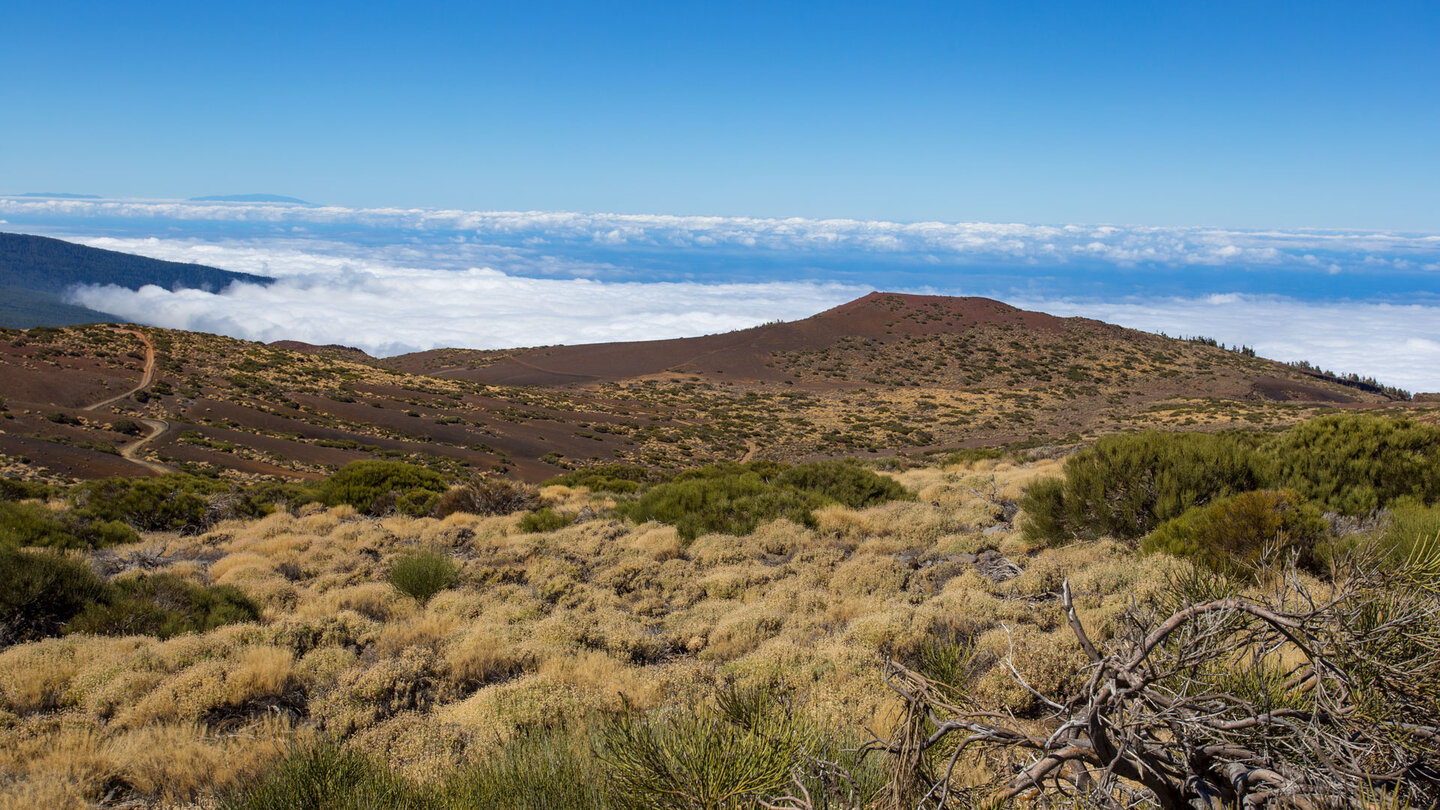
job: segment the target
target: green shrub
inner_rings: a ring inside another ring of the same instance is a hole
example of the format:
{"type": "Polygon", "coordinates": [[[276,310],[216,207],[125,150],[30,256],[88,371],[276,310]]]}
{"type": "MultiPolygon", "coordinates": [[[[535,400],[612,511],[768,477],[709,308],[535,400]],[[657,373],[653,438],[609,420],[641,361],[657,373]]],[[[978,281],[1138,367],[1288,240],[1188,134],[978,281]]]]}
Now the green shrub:
{"type": "Polygon", "coordinates": [[[658,482],[661,478],[656,471],[643,466],[619,464],[610,464],[577,469],[546,481],[544,485],[562,485],[572,487],[585,487],[594,492],[609,492],[619,494],[632,494],[641,490],[644,486],[658,482]]]}
{"type": "Polygon", "coordinates": [[[24,552],[6,544],[0,544],[0,647],[57,634],[63,625],[107,592],[106,584],[85,564],[53,552],[24,552]]]}
{"type": "Polygon", "coordinates": [[[457,512],[486,516],[491,515],[503,515],[536,509],[541,505],[541,499],[537,488],[505,478],[485,476],[474,478],[465,483],[451,488],[440,497],[436,509],[437,516],[444,517],[457,512]]]}
{"type": "Polygon", "coordinates": [[[117,521],[88,519],[87,515],[74,512],[57,512],[42,504],[28,503],[0,502],[0,542],[18,546],[48,547],[57,549],[96,548],[138,541],[138,535],[131,527],[117,521]]]}
{"type": "Polygon", "coordinates": [[[368,515],[379,516],[395,511],[414,516],[432,514],[441,496],[449,487],[449,482],[439,474],[421,467],[400,462],[377,460],[364,460],[350,463],[321,483],[316,490],[320,501],[331,506],[347,504],[368,515]]]}
{"type": "Polygon", "coordinates": [[[1440,504],[1426,506],[1401,502],[1394,507],[1381,538],[1381,548],[1392,560],[1403,561],[1410,558],[1422,549],[1430,549],[1440,535],[1440,504]]]}
{"type": "Polygon", "coordinates": [[[226,810],[425,810],[436,805],[426,793],[391,772],[384,764],[328,741],[309,748],[293,750],[259,780],[236,789],[221,799],[220,806],[226,810]]]}
{"type": "Polygon", "coordinates": [[[743,727],[711,712],[676,713],[649,718],[628,712],[605,727],[600,754],[608,775],[606,784],[615,808],[678,810],[737,810],[754,807],[756,796],[771,795],[788,785],[802,749],[803,739],[794,717],[776,707],[758,726],[743,727]]]}
{"type": "Polygon", "coordinates": [[[418,551],[402,555],[392,564],[389,580],[397,589],[423,603],[440,591],[452,586],[457,579],[458,569],[448,557],[434,552],[418,551]]]}
{"type": "Polygon", "coordinates": [[[1052,484],[1023,499],[1021,505],[1029,517],[1025,536],[1032,541],[1055,543],[1106,535],[1133,541],[1147,534],[1162,522],[1177,517],[1193,507],[1227,495],[1262,487],[1267,477],[1264,459],[1245,443],[1231,436],[1204,434],[1145,433],[1101,438],[1095,445],[1068,458],[1064,466],[1064,484],[1058,498],[1052,484]]]}
{"type": "Polygon", "coordinates": [[[1019,503],[1024,516],[1022,524],[1022,538],[1028,542],[1054,546],[1075,538],[1065,516],[1065,478],[1051,477],[1037,480],[1028,488],[1019,503]]]}
{"type": "Polygon", "coordinates": [[[1396,564],[1402,564],[1421,551],[1431,549],[1433,544],[1440,542],[1440,504],[1426,506],[1410,499],[1402,499],[1381,515],[1378,530],[1342,535],[1324,544],[1317,550],[1324,561],[1332,563],[1341,563],[1359,556],[1363,557],[1378,556],[1381,560],[1396,564]]]}
{"type": "Polygon", "coordinates": [[[523,531],[533,533],[553,531],[573,524],[576,519],[574,515],[560,513],[548,507],[523,515],[518,526],[523,531]]]}
{"type": "Polygon", "coordinates": [[[777,486],[789,487],[817,495],[825,499],[858,509],[893,500],[914,500],[916,496],[906,491],[896,480],[878,474],[864,467],[855,459],[818,461],[797,465],[780,471],[770,481],[777,486]]]}
{"type": "Polygon", "coordinates": [[[220,481],[184,474],[167,474],[148,478],[129,478],[117,477],[85,482],[72,488],[69,495],[75,518],[86,521],[118,521],[142,531],[199,531],[209,527],[215,516],[211,514],[211,499],[231,491],[230,486],[220,481]]]}
{"type": "Polygon", "coordinates": [[[236,588],[229,586],[201,586],[172,574],[156,573],[113,581],[103,595],[90,604],[65,626],[65,631],[101,635],[151,635],[162,639],[185,633],[206,631],[229,624],[257,620],[260,616],[260,608],[236,588]]]}
{"type": "Polygon", "coordinates": [[[1272,555],[1279,560],[1294,555],[1300,567],[1316,568],[1316,547],[1328,534],[1328,523],[1314,506],[1306,503],[1293,491],[1257,490],[1219,499],[1205,506],[1192,509],[1181,516],[1166,522],[1142,540],[1141,549],[1144,553],[1160,552],[1191,559],[1219,573],[1240,577],[1254,571],[1272,555]]]}
{"type": "Polygon", "coordinates": [[[858,508],[896,499],[914,498],[893,480],[872,472],[853,460],[813,462],[792,467],[775,462],[725,463],[684,471],[669,482],[652,487],[633,502],[619,505],[617,512],[636,521],[655,520],[675,525],[683,537],[690,539],[711,531],[744,536],[762,523],[782,517],[807,526],[814,526],[813,509],[835,502],[858,508]]]}
{"type": "Polygon", "coordinates": [[[47,420],[53,423],[77,426],[82,425],[82,420],[75,416],[61,412],[51,412],[46,414],[47,420]]]}
{"type": "Polygon", "coordinates": [[[146,432],[143,424],[130,419],[120,419],[113,422],[109,425],[109,430],[126,435],[137,436],[144,434],[146,432]]]}
{"type": "Polygon", "coordinates": [[[557,728],[535,728],[524,731],[506,741],[502,748],[476,765],[458,772],[443,788],[444,799],[437,806],[451,808],[492,808],[496,810],[596,810],[611,806],[601,786],[607,778],[594,754],[589,733],[572,733],[567,725],[557,728]]]}
{"type": "Polygon", "coordinates": [[[59,548],[70,548],[76,545],[72,531],[63,519],[62,515],[42,504],[28,503],[0,502],[0,543],[7,543],[16,546],[37,546],[59,548]]]}
{"type": "Polygon", "coordinates": [[[56,493],[56,487],[40,482],[8,478],[0,478],[0,502],[17,501],[35,499],[47,499],[56,493]]]}
{"type": "Polygon", "coordinates": [[[737,475],[672,481],[652,488],[634,502],[620,505],[616,511],[637,522],[655,520],[674,525],[683,538],[693,539],[704,533],[719,532],[742,536],[751,532],[762,523],[782,517],[806,525],[815,525],[812,510],[825,504],[825,500],[817,495],[767,484],[758,473],[748,472],[737,475]]]}
{"type": "Polygon", "coordinates": [[[1291,428],[1263,448],[1275,458],[1275,481],[1328,508],[1349,515],[1362,515],[1405,497],[1427,503],[1440,502],[1440,426],[1364,414],[1337,414],[1310,420],[1291,428]]]}

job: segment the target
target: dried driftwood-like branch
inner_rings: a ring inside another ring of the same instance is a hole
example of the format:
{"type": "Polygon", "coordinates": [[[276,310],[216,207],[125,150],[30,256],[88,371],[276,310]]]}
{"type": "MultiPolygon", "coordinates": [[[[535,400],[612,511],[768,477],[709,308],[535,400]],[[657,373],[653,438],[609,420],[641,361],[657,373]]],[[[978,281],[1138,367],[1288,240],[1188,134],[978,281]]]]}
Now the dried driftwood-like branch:
{"type": "Polygon", "coordinates": [[[1004,802],[1028,797],[1040,802],[1115,808],[1145,805],[1166,808],[1335,808],[1369,806],[1380,800],[1418,807],[1440,807],[1440,577],[1433,546],[1404,565],[1360,564],[1325,586],[1309,584],[1291,569],[1277,573],[1260,590],[1205,596],[1206,587],[1178,585],[1176,602],[1132,607],[1114,637],[1097,646],[1081,620],[1068,581],[1059,600],[1069,628],[1090,663],[1083,684],[1068,695],[1039,695],[1012,665],[1009,673],[1039,698],[1051,714],[1028,722],[984,711],[954,689],[890,660],[884,679],[906,705],[903,720],[889,739],[877,740],[870,747],[892,756],[891,807],[945,808],[971,803],[954,782],[956,762],[973,750],[1006,751],[1020,766],[992,798],[1004,802]]]}

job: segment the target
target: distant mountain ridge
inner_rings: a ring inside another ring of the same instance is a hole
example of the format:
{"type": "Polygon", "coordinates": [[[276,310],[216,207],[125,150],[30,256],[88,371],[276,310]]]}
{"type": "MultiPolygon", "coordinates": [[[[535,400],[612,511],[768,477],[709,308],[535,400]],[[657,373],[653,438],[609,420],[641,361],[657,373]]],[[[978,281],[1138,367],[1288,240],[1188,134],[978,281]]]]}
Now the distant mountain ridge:
{"type": "Polygon", "coordinates": [[[100,195],[59,192],[26,192],[14,196],[23,197],[46,198],[65,199],[101,199],[100,195]]]}
{"type": "Polygon", "coordinates": [[[300,199],[288,196],[260,193],[252,194],[212,195],[188,198],[191,202],[257,202],[280,203],[303,205],[313,205],[313,203],[300,199]]]}
{"type": "Polygon", "coordinates": [[[115,316],[65,303],[63,293],[74,285],[109,284],[135,289],[148,284],[173,289],[180,288],[218,290],[236,281],[263,284],[271,283],[269,278],[194,264],[173,262],[86,246],[51,238],[24,234],[0,233],[0,326],[23,328],[38,326],[56,326],[118,320],[115,316]]]}

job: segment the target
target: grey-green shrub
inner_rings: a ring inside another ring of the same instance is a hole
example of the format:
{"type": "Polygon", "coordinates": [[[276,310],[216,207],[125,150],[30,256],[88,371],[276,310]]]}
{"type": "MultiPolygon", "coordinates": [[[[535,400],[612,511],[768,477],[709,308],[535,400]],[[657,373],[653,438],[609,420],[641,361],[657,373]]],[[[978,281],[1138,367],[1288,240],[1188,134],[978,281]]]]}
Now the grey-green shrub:
{"type": "Polygon", "coordinates": [[[1232,576],[1244,576],[1258,569],[1263,563],[1282,561],[1292,556],[1301,567],[1314,569],[1317,565],[1316,546],[1326,538],[1329,525],[1316,507],[1305,502],[1294,491],[1256,490],[1222,498],[1165,522],[1140,542],[1143,553],[1161,552],[1190,559],[1220,573],[1232,576]]]}
{"type": "Polygon", "coordinates": [[[68,621],[106,593],[106,585],[85,563],[54,552],[32,552],[19,550],[8,544],[0,544],[0,647],[57,634],[68,621]]]}
{"type": "Polygon", "coordinates": [[[406,463],[371,459],[352,462],[327,478],[317,487],[317,495],[322,502],[331,506],[347,504],[368,515],[379,516],[394,512],[415,516],[431,514],[440,500],[441,495],[449,489],[449,481],[436,472],[406,463]]]}
{"type": "Polygon", "coordinates": [[[1274,481],[1329,509],[1350,515],[1362,515],[1404,498],[1424,503],[1440,502],[1440,426],[1367,414],[1335,414],[1300,423],[1262,447],[1275,460],[1274,481]]]}
{"type": "Polygon", "coordinates": [[[1134,542],[1161,523],[1218,497],[1260,488],[1268,478],[1264,459],[1246,443],[1226,435],[1145,433],[1107,437],[1069,458],[1064,465],[1064,483],[1058,494],[1053,484],[1032,488],[1020,505],[1028,517],[1024,532],[1028,541],[1054,544],[1072,539],[1090,539],[1106,535],[1134,542]]]}
{"type": "Polygon", "coordinates": [[[65,626],[65,632],[104,635],[151,635],[163,639],[184,633],[204,632],[229,624],[259,620],[261,609],[237,588],[225,585],[206,586],[193,583],[173,574],[153,573],[112,581],[99,598],[89,604],[65,626]]]}
{"type": "Polygon", "coordinates": [[[671,481],[648,489],[635,501],[619,505],[617,512],[636,521],[655,520],[675,525],[682,537],[690,539],[712,531],[744,536],[766,521],[785,518],[803,525],[814,526],[814,509],[837,502],[857,509],[891,500],[915,498],[894,480],[879,475],[853,461],[822,461],[792,466],[768,461],[745,463],[722,463],[683,472],[671,481]]]}
{"type": "Polygon", "coordinates": [[[560,513],[550,508],[544,508],[524,515],[520,520],[519,527],[522,531],[534,533],[553,531],[575,523],[576,515],[560,513]]]}
{"type": "Polygon", "coordinates": [[[453,585],[457,580],[458,568],[447,556],[429,551],[405,553],[394,561],[389,574],[389,581],[399,590],[423,603],[439,592],[453,585]]]}

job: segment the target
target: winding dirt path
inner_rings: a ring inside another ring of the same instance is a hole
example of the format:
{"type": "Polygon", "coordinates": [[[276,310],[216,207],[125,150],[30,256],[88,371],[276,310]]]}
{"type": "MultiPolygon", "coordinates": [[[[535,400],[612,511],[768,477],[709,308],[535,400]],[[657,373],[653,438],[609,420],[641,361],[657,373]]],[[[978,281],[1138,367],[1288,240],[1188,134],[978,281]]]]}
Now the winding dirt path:
{"type": "Polygon", "coordinates": [[[144,446],[157,439],[166,432],[169,426],[167,422],[157,419],[143,418],[139,420],[151,428],[151,433],[145,437],[120,449],[121,457],[159,473],[167,473],[174,471],[168,466],[139,457],[138,453],[144,446]]]}
{"type": "Polygon", "coordinates": [[[115,329],[117,333],[129,334],[138,338],[146,349],[142,378],[138,385],[131,389],[111,398],[86,406],[83,410],[92,411],[119,401],[147,387],[154,381],[155,353],[153,345],[148,336],[138,330],[126,329],[115,329]]]}
{"type": "MultiPolygon", "coordinates": [[[[121,456],[127,460],[158,473],[174,472],[166,465],[144,459],[137,455],[140,450],[164,434],[169,427],[168,423],[162,420],[142,417],[140,421],[150,428],[150,434],[120,449],[121,456]]],[[[133,335],[139,339],[145,347],[145,358],[142,378],[137,386],[121,394],[85,407],[83,410],[93,411],[120,401],[147,387],[153,382],[155,373],[155,353],[153,345],[148,336],[141,331],[130,329],[115,329],[116,332],[133,335]]]]}

